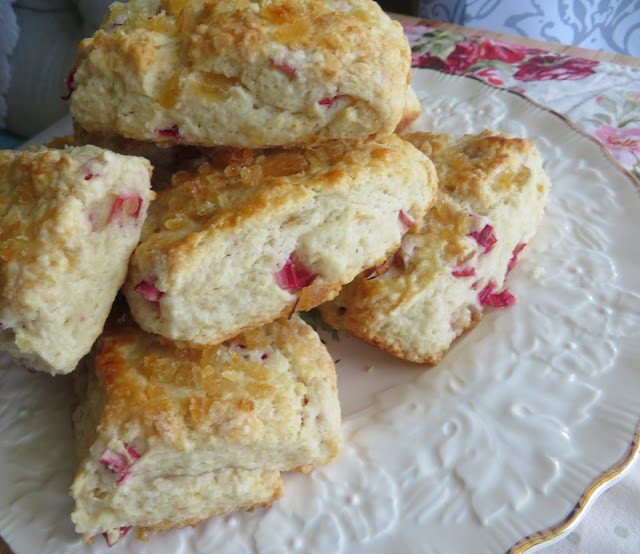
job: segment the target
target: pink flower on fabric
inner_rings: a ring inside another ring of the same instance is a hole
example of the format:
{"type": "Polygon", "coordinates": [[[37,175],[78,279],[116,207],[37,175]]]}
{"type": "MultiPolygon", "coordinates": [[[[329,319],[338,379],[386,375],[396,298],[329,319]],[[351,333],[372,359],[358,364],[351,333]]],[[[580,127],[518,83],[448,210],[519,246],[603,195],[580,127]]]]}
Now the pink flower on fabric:
{"type": "Polygon", "coordinates": [[[448,71],[446,63],[440,58],[427,53],[421,55],[413,52],[412,57],[412,67],[431,68],[443,71],[448,71]]]}
{"type": "Polygon", "coordinates": [[[600,62],[579,58],[560,57],[553,55],[543,55],[541,56],[534,56],[524,63],[520,64],[518,70],[513,76],[514,79],[527,82],[536,81],[559,80],[578,80],[586,78],[595,73],[593,67],[597,66],[600,62]]]}
{"type": "Polygon", "coordinates": [[[451,72],[458,73],[465,71],[478,61],[480,54],[480,48],[476,41],[472,40],[457,43],[454,50],[446,59],[446,66],[451,72]]]}
{"type": "Polygon", "coordinates": [[[599,139],[611,150],[613,155],[622,165],[630,167],[634,165],[640,154],[640,128],[617,129],[613,127],[605,125],[592,132],[599,139]]]}
{"type": "Polygon", "coordinates": [[[479,51],[479,58],[489,60],[498,59],[506,63],[513,64],[520,62],[525,58],[530,49],[523,46],[495,40],[487,39],[481,43],[479,51]]]}
{"type": "Polygon", "coordinates": [[[494,68],[485,68],[471,73],[469,74],[481,78],[486,81],[493,85],[497,86],[501,86],[505,83],[499,78],[500,74],[498,70],[494,68]]]}

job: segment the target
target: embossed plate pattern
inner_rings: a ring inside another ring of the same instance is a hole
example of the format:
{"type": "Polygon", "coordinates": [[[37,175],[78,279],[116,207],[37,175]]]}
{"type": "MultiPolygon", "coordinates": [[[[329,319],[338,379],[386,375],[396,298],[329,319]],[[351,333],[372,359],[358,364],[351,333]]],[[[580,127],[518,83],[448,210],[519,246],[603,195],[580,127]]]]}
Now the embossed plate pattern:
{"type": "MultiPolygon", "coordinates": [[[[596,143],[577,132],[561,118],[517,96],[470,79],[416,69],[414,84],[425,111],[414,128],[459,134],[489,127],[536,139],[554,186],[541,228],[510,277],[510,289],[520,300],[514,307],[489,313],[474,330],[458,340],[439,366],[429,370],[403,362],[347,337],[327,343],[337,363],[345,433],[344,450],[336,462],[309,475],[285,475],[286,495],[272,509],[215,518],[196,528],[168,532],[142,544],[129,535],[116,547],[119,553],[227,553],[340,552],[378,554],[390,552],[504,552],[527,536],[555,525],[565,529],[569,515],[595,479],[617,463],[622,467],[632,462],[629,451],[640,415],[639,331],[640,327],[640,243],[637,239],[640,199],[630,179],[606,157],[596,143]]],[[[73,452],[69,415],[71,396],[68,378],[28,374],[5,357],[0,393],[0,533],[19,554],[106,552],[103,540],[84,546],[75,534],[68,516],[72,506],[67,491],[72,478],[73,452]]]]}

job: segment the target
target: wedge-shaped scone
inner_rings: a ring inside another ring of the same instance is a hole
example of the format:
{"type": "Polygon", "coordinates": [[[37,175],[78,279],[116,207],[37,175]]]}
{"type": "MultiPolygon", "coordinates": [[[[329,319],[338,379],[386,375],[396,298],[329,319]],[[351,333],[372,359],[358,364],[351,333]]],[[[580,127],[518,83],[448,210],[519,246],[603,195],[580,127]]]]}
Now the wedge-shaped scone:
{"type": "Polygon", "coordinates": [[[410,80],[410,47],[399,23],[392,21],[373,0],[342,0],[338,1],[296,0],[220,1],[132,0],[126,4],[114,3],[101,29],[81,43],[76,67],[69,79],[71,113],[75,121],[88,132],[98,132],[149,141],[180,142],[205,146],[227,145],[245,148],[272,146],[307,146],[334,139],[348,140],[392,133],[403,114],[406,88],[410,80]]]}
{"type": "Polygon", "coordinates": [[[267,504],[282,493],[277,471],[294,469],[305,472],[336,457],[341,441],[340,412],[333,361],[313,329],[295,315],[240,335],[222,345],[198,350],[184,349],[172,342],[144,332],[132,323],[107,329],[97,343],[93,371],[87,371],[87,384],[78,386],[83,399],[74,414],[80,464],[71,492],[77,504],[72,516],[78,531],[88,536],[130,525],[157,530],[194,523],[215,514],[267,504]]]}
{"type": "Polygon", "coordinates": [[[403,239],[401,249],[383,266],[376,271],[361,275],[343,289],[335,300],[320,307],[324,319],[332,326],[342,329],[395,355],[411,361],[437,364],[455,338],[478,321],[487,306],[504,307],[516,300],[503,286],[506,277],[515,264],[519,253],[534,234],[543,212],[550,183],[544,172],[540,155],[532,141],[508,136],[494,131],[485,131],[478,135],[468,135],[458,139],[443,135],[416,133],[404,136],[434,160],[439,179],[438,198],[421,229],[407,233],[403,239]]]}
{"type": "Polygon", "coordinates": [[[71,372],[90,348],[102,329],[114,299],[125,278],[130,255],[137,244],[150,201],[154,194],[150,189],[151,168],[146,159],[123,156],[90,146],[60,150],[41,148],[23,152],[0,150],[0,349],[8,351],[32,368],[54,374],[71,372]]]}
{"type": "Polygon", "coordinates": [[[263,152],[230,150],[200,168],[196,175],[184,172],[175,176],[172,189],[160,193],[143,233],[146,237],[134,253],[124,291],[136,321],[145,329],[172,339],[210,345],[219,343],[244,329],[253,328],[301,309],[306,310],[334,297],[342,286],[366,268],[379,263],[399,247],[402,235],[413,223],[418,226],[435,198],[435,169],[427,157],[409,143],[393,135],[352,150],[336,145],[311,151],[296,150],[263,152]]]}

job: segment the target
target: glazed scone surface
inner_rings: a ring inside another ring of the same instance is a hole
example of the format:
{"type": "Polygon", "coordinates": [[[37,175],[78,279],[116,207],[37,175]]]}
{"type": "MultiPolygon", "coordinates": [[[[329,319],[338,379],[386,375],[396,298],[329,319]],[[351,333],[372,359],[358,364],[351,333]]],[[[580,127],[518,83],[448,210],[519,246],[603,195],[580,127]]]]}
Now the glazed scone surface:
{"type": "Polygon", "coordinates": [[[124,290],[135,319],[145,329],[172,339],[204,344],[217,344],[245,329],[253,328],[299,309],[306,310],[334,297],[342,286],[366,268],[379,263],[398,248],[403,233],[412,225],[418,226],[435,198],[436,178],[432,162],[412,145],[392,135],[353,150],[339,145],[310,151],[295,150],[266,152],[227,150],[228,160],[215,159],[201,167],[198,174],[182,173],[175,176],[173,188],[159,194],[143,232],[143,241],[133,254],[124,290]]]}
{"type": "Polygon", "coordinates": [[[513,302],[513,296],[503,288],[505,278],[516,262],[518,254],[534,234],[543,212],[550,183],[543,170],[541,156],[532,141],[508,136],[494,131],[485,131],[477,135],[468,135],[458,139],[445,135],[415,133],[403,135],[433,160],[439,177],[438,197],[422,228],[405,234],[400,249],[378,275],[361,275],[343,289],[335,300],[320,307],[324,319],[332,326],[343,329],[397,356],[416,362],[437,364],[455,338],[478,321],[487,306],[503,307],[513,302]]]}
{"type": "Polygon", "coordinates": [[[117,292],[125,278],[129,257],[138,242],[149,203],[154,194],[150,189],[150,164],[142,158],[126,157],[92,146],[60,150],[41,148],[24,151],[0,151],[0,323],[0,349],[6,350],[32,368],[51,373],[67,373],[73,370],[82,356],[86,355],[101,331],[117,292]]]}
{"type": "Polygon", "coordinates": [[[98,341],[95,362],[96,380],[90,372],[87,401],[74,418],[80,425],[94,418],[87,430],[99,428],[97,436],[88,440],[82,431],[77,432],[84,451],[91,449],[86,462],[96,471],[99,467],[99,457],[109,448],[123,453],[123,443],[134,445],[141,456],[134,470],[148,477],[164,474],[193,474],[225,467],[306,471],[335,457],[341,440],[340,415],[333,361],[315,332],[295,315],[242,334],[219,346],[201,349],[190,349],[139,329],[133,324],[107,330],[98,341]]]}
{"type": "Polygon", "coordinates": [[[247,148],[312,145],[332,139],[351,140],[392,133],[402,116],[405,103],[405,91],[410,79],[410,48],[399,23],[392,21],[373,0],[288,1],[223,1],[132,0],[127,4],[114,3],[101,29],[80,45],[69,108],[75,121],[87,131],[121,135],[128,138],[161,142],[181,142],[206,146],[225,145],[247,148]]]}

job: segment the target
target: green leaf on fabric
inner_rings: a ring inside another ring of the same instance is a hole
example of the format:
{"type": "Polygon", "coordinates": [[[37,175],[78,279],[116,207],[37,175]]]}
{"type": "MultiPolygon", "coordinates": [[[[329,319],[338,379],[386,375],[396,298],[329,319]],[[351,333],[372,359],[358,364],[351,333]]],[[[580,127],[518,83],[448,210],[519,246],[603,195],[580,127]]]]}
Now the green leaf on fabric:
{"type": "Polygon", "coordinates": [[[627,119],[621,120],[618,123],[618,128],[623,128],[629,125],[636,123],[640,123],[640,116],[634,116],[636,117],[631,117],[627,119]]]}
{"type": "Polygon", "coordinates": [[[420,43],[414,46],[412,50],[420,54],[424,53],[428,51],[432,56],[440,57],[442,59],[446,59],[455,48],[456,43],[467,39],[467,37],[461,34],[438,30],[434,30],[423,34],[419,39],[420,43]]]}
{"type": "Polygon", "coordinates": [[[611,126],[613,122],[612,117],[605,113],[595,113],[589,121],[593,123],[597,126],[607,125],[611,126]]]}
{"type": "Polygon", "coordinates": [[[477,61],[479,62],[472,67],[477,68],[488,68],[501,70],[508,69],[513,66],[499,59],[483,60],[485,59],[477,61]]]}
{"type": "Polygon", "coordinates": [[[609,112],[616,114],[617,112],[617,104],[612,100],[606,96],[601,96],[599,101],[599,105],[609,112]]]}
{"type": "Polygon", "coordinates": [[[627,99],[623,105],[621,114],[621,118],[625,117],[634,112],[640,109],[640,101],[637,99],[627,99]]]}

